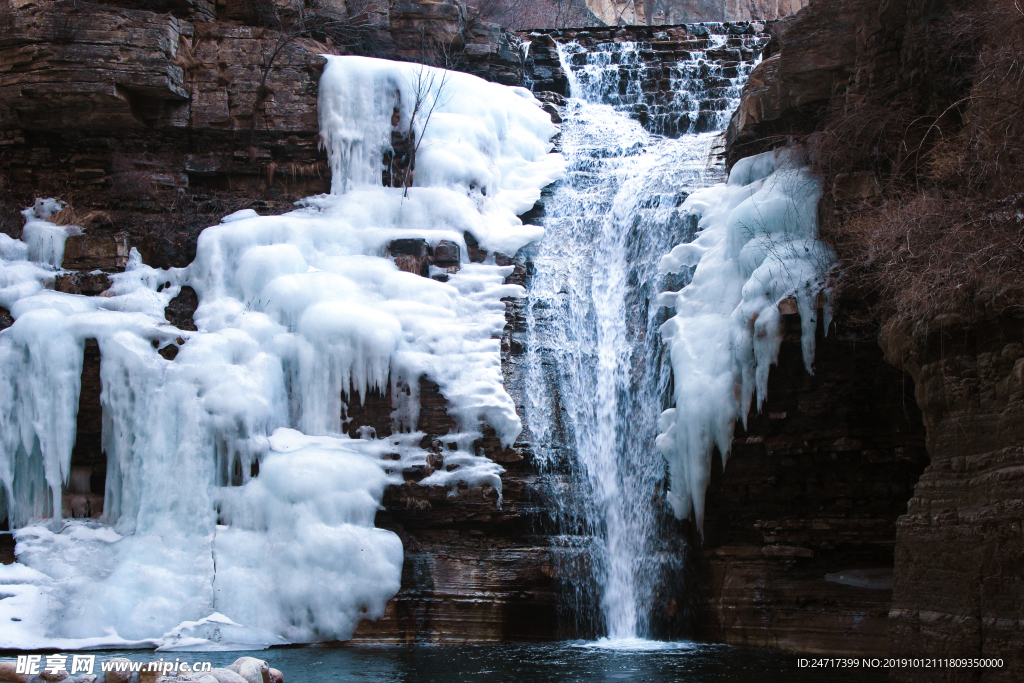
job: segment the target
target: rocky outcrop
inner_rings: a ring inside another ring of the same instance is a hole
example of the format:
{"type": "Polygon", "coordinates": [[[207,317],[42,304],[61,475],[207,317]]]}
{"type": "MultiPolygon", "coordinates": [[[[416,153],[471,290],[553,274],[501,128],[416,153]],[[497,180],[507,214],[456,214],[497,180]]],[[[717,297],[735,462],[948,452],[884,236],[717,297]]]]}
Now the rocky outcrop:
{"type": "MultiPolygon", "coordinates": [[[[897,657],[1002,658],[1002,668],[903,668],[892,670],[893,681],[1012,681],[1023,677],[1024,568],[1020,530],[1024,524],[1024,433],[1020,427],[1024,410],[1024,326],[1019,315],[1019,293],[1012,288],[1000,294],[978,293],[972,312],[929,319],[914,327],[904,319],[882,317],[879,339],[886,363],[908,373],[926,432],[928,466],[914,486],[906,512],[895,523],[893,591],[888,620],[890,654],[897,657]]],[[[778,144],[788,135],[813,136],[833,116],[869,110],[904,116],[898,142],[904,150],[920,149],[926,131],[915,129],[914,122],[925,121],[944,133],[955,133],[958,120],[943,115],[971,84],[964,76],[982,42],[957,16],[964,7],[950,2],[851,0],[835,3],[814,1],[796,16],[775,26],[768,57],[753,74],[728,132],[730,161],[778,144]]],[[[881,193],[875,170],[856,170],[833,177],[825,213],[856,203],[872,202],[881,193]]],[[[866,148],[865,164],[880,166],[894,161],[866,148]]],[[[876,125],[861,118],[861,127],[876,125]]],[[[757,623],[752,613],[744,622],[757,623]]]]}
{"type": "Polygon", "coordinates": [[[709,601],[700,627],[703,637],[730,643],[827,654],[883,657],[889,654],[888,614],[890,609],[897,523],[928,460],[920,412],[914,402],[911,379],[885,363],[877,345],[858,341],[842,323],[824,338],[819,330],[814,376],[806,373],[801,356],[798,315],[785,315],[786,333],[778,365],[770,372],[767,399],[760,413],[751,412],[746,430],[738,426],[726,467],[716,458],[707,497],[703,549],[709,601]]]}
{"type": "Polygon", "coordinates": [[[682,3],[659,0],[587,0],[587,6],[601,21],[608,25],[635,24],[664,25],[698,22],[762,21],[776,19],[793,14],[807,4],[807,0],[699,0],[682,3]]]}
{"type": "Polygon", "coordinates": [[[19,235],[21,221],[16,211],[37,196],[59,196],[73,204],[78,222],[92,235],[103,236],[125,231],[146,262],[156,266],[185,266],[194,256],[194,242],[201,228],[242,207],[269,213],[288,211],[297,198],[328,191],[329,179],[325,153],[320,149],[316,106],[317,84],[324,62],[318,52],[351,52],[425,61],[470,71],[499,82],[519,83],[523,74],[516,39],[496,26],[474,20],[460,1],[395,3],[387,23],[373,29],[358,29],[372,38],[352,45],[330,45],[312,40],[320,33],[282,21],[265,26],[241,3],[214,4],[201,0],[167,4],[168,13],[121,7],[117,2],[80,6],[59,1],[2,0],[0,51],[0,168],[5,178],[0,225],[8,234],[19,235]]]}
{"type": "Polygon", "coordinates": [[[1012,316],[994,315],[968,329],[938,330],[923,340],[904,337],[889,327],[879,338],[889,363],[905,369],[914,379],[915,395],[926,425],[930,462],[915,489],[906,514],[898,521],[894,595],[890,621],[893,655],[908,656],[916,652],[940,653],[945,658],[1003,658],[1003,667],[944,677],[926,672],[895,672],[894,681],[944,680],[1016,681],[1024,677],[1024,535],[1024,321],[1012,316]]]}

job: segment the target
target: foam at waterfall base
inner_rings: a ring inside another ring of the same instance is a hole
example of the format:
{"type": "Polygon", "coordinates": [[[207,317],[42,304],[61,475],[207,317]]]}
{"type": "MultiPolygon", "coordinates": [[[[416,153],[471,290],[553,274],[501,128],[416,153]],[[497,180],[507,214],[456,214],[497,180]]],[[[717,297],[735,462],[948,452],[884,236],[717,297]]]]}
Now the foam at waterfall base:
{"type": "Polygon", "coordinates": [[[600,638],[599,640],[574,643],[572,647],[588,649],[631,652],[656,652],[697,650],[700,646],[692,642],[684,641],[662,641],[639,638],[600,638]]]}
{"type": "Polygon", "coordinates": [[[682,208],[699,215],[698,233],[691,243],[678,245],[661,260],[661,272],[672,273],[695,266],[691,282],[678,292],[661,293],[657,302],[676,311],[660,330],[669,347],[674,377],[675,406],[662,413],[656,445],[669,464],[671,488],[667,498],[678,518],[693,515],[703,534],[704,498],[710,477],[713,448],[727,460],[737,419],[744,423],[756,394],[758,410],[766,397],[769,367],[777,362],[784,328],[777,304],[794,297],[802,322],[803,359],[808,372],[812,372],[819,301],[823,303],[824,327],[827,333],[830,322],[831,294],[826,281],[835,261],[833,251],[818,239],[817,206],[821,191],[819,182],[802,163],[802,150],[787,148],[739,160],[732,169],[728,182],[692,193],[682,208]]]}
{"type": "Polygon", "coordinates": [[[501,375],[499,339],[505,323],[503,299],[523,296],[522,287],[503,284],[513,267],[468,262],[467,232],[485,248],[511,254],[543,232],[517,219],[562,172],[561,156],[550,153],[555,127],[529,92],[417,65],[350,57],[330,57],[320,84],[319,108],[336,194],[307,198],[290,214],[266,217],[246,209],[201,232],[194,262],[186,268],[161,270],[145,266],[133,249],[126,272],[111,275],[112,289],[97,298],[52,291],[60,262],[55,238],[73,230],[46,221],[60,205],[46,200],[25,212],[28,243],[4,237],[0,244],[0,302],[16,319],[0,340],[0,513],[7,512],[15,532],[18,563],[0,568],[0,648],[86,647],[243,648],[350,637],[360,618],[376,618],[399,586],[403,550],[396,534],[372,527],[386,485],[400,483],[402,470],[426,463],[418,425],[418,379],[424,375],[439,385],[458,430],[445,438],[445,460],[460,467],[431,475],[423,484],[501,487],[501,467],[471,450],[486,421],[507,446],[522,429],[501,375]],[[61,492],[70,475],[84,344],[97,339],[102,358],[103,447],[108,463],[103,519],[61,521],[61,492]],[[403,238],[456,242],[461,249],[461,268],[444,283],[401,271],[386,255],[389,241],[403,238]],[[360,402],[370,390],[393,395],[393,437],[371,440],[344,434],[342,392],[360,402]],[[388,148],[394,110],[421,142],[412,188],[383,187],[381,154],[388,148]],[[195,333],[177,329],[164,320],[164,308],[187,285],[199,294],[195,333]],[[430,120],[413,118],[415,83],[433,83],[419,92],[433,112],[430,120]],[[171,344],[180,347],[172,362],[157,352],[171,344]]]}

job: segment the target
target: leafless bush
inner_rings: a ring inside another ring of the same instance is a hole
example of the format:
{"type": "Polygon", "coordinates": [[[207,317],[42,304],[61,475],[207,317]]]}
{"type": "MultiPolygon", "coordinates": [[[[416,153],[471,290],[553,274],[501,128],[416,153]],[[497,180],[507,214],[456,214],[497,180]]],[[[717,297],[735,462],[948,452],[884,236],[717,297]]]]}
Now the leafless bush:
{"type": "Polygon", "coordinates": [[[470,9],[470,24],[477,22],[496,23],[509,30],[518,30],[534,28],[559,28],[587,26],[595,23],[594,17],[587,7],[585,0],[468,0],[467,5],[470,9]]]}
{"type": "Polygon", "coordinates": [[[994,0],[989,6],[960,19],[962,40],[976,51],[973,66],[962,74],[967,84],[962,95],[928,118],[872,106],[858,107],[833,118],[810,142],[827,188],[839,173],[870,169],[882,179],[881,193],[869,202],[843,207],[822,223],[823,237],[835,245],[843,266],[838,283],[874,301],[873,316],[911,331],[943,321],[970,322],[984,302],[997,302],[999,311],[1024,312],[1024,13],[1019,0],[994,0]]]}

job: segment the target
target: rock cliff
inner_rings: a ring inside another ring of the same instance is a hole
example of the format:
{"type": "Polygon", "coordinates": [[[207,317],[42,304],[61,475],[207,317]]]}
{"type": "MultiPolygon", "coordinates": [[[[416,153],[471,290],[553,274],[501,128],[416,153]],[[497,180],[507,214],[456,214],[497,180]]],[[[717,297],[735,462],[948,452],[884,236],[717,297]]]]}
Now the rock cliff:
{"type": "MultiPolygon", "coordinates": [[[[1002,76],[995,55],[1019,54],[1019,17],[1001,3],[851,1],[813,2],[798,15],[775,25],[767,57],[754,72],[728,132],[730,161],[793,138],[807,142],[830,190],[822,208],[824,225],[849,265],[841,282],[861,306],[868,305],[886,363],[908,374],[925,431],[928,464],[895,524],[893,593],[887,621],[893,657],[1002,657],[1003,668],[962,670],[894,669],[893,681],[1011,681],[1024,677],[1021,533],[1024,505],[1021,367],[1024,336],[1017,266],[965,259],[970,265],[957,271],[949,264],[962,258],[943,242],[927,267],[917,267],[916,256],[891,245],[869,257],[863,253],[880,242],[879,225],[899,236],[913,252],[919,248],[904,230],[927,210],[930,229],[921,235],[925,243],[947,239],[971,219],[947,227],[958,200],[976,207],[993,226],[971,238],[979,248],[994,246],[1007,217],[982,207],[1012,203],[1017,167],[1012,158],[995,161],[985,185],[948,180],[972,165],[971,155],[988,143],[978,133],[991,115],[983,87],[1002,76]],[[947,171],[939,160],[956,153],[963,164],[947,171]],[[851,231],[869,221],[866,240],[851,231]],[[899,287],[887,287],[885,277],[902,277],[899,287]],[[845,151],[848,158],[841,164],[834,159],[845,151]]],[[[838,323],[858,317],[857,306],[848,306],[838,323]]],[[[1016,103],[1017,92],[1007,85],[999,97],[1016,103]]]]}
{"type": "Polygon", "coordinates": [[[0,229],[11,235],[21,234],[19,208],[30,204],[33,196],[61,196],[73,206],[73,218],[95,236],[125,232],[149,264],[185,266],[194,256],[194,241],[201,228],[242,207],[273,213],[287,210],[295,199],[329,190],[326,156],[320,149],[315,97],[325,51],[442,63],[506,83],[521,81],[521,59],[512,37],[495,25],[472,20],[462,2],[395,2],[385,24],[365,24],[362,17],[334,12],[302,23],[284,14],[268,17],[252,13],[253,2],[83,3],[48,1],[2,0],[0,48],[0,165],[5,180],[0,188],[0,229]]]}
{"type": "Polygon", "coordinates": [[[686,2],[667,0],[587,0],[587,6],[593,14],[607,25],[636,24],[661,25],[700,22],[760,21],[778,19],[795,13],[807,4],[806,0],[701,0],[686,2]]]}

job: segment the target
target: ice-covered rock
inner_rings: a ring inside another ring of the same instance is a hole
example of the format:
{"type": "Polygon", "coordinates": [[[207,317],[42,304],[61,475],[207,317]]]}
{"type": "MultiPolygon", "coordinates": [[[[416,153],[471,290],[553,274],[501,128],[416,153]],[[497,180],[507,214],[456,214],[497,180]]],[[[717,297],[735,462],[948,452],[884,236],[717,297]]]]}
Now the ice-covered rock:
{"type": "Polygon", "coordinates": [[[0,633],[0,646],[11,648],[127,646],[158,646],[168,649],[250,649],[289,642],[349,638],[360,619],[378,617],[399,585],[403,553],[398,536],[372,526],[384,490],[406,468],[426,462],[417,431],[419,378],[425,376],[440,387],[458,430],[446,439],[451,471],[436,472],[422,484],[490,486],[500,492],[502,468],[472,450],[485,422],[509,445],[522,429],[501,375],[499,338],[505,323],[503,298],[523,296],[522,287],[504,284],[513,267],[470,261],[468,243],[510,255],[543,232],[518,220],[562,170],[561,156],[551,153],[554,126],[529,92],[431,68],[355,57],[331,57],[320,84],[320,115],[336,193],[308,198],[294,212],[277,217],[240,212],[200,234],[196,259],[185,269],[148,268],[134,250],[102,298],[52,291],[59,250],[42,259],[43,237],[61,228],[45,221],[59,205],[43,202],[26,211],[31,243],[3,240],[0,267],[0,306],[9,309],[15,323],[0,335],[0,508],[13,520],[20,564],[0,567],[0,587],[13,594],[0,608],[21,620],[0,633]],[[102,355],[103,448],[108,458],[103,520],[61,520],[61,488],[70,474],[84,342],[95,338],[102,355]],[[370,391],[389,389],[394,398],[393,435],[384,441],[345,434],[342,394],[360,402],[370,391]],[[386,255],[389,242],[418,239],[459,262],[445,283],[402,271],[386,255]],[[420,144],[411,188],[382,187],[381,170],[396,109],[399,126],[413,129],[420,144]],[[193,331],[168,324],[164,309],[188,287],[197,294],[193,331]]]}

